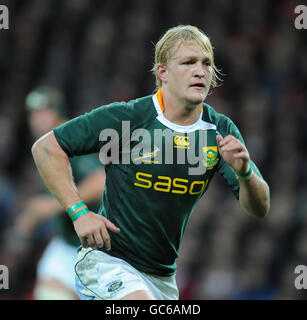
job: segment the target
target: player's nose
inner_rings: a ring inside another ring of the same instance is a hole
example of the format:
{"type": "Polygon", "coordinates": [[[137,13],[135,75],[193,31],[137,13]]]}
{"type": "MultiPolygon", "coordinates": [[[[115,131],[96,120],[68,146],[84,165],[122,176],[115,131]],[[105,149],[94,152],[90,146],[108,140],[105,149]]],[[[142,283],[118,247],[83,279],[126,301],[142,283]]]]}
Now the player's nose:
{"type": "Polygon", "coordinates": [[[205,76],[205,72],[203,64],[201,62],[197,62],[195,65],[194,76],[203,77],[205,76]]]}

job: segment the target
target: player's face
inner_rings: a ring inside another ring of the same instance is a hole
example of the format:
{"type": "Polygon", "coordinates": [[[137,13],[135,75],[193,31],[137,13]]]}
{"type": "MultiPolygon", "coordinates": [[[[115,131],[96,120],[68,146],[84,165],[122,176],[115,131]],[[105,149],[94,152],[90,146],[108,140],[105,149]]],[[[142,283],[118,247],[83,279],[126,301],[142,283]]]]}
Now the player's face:
{"type": "Polygon", "coordinates": [[[204,101],[209,91],[212,78],[213,69],[212,67],[211,58],[208,52],[203,50],[197,43],[190,41],[182,44],[170,59],[167,65],[166,79],[167,89],[178,101],[191,108],[195,107],[204,101]]]}

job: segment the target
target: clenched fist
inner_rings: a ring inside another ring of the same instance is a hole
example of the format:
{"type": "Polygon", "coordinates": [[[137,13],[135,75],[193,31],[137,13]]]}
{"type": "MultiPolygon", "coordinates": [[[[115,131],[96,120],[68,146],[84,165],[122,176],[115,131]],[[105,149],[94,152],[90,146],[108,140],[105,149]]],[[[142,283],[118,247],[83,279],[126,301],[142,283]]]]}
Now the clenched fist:
{"type": "Polygon", "coordinates": [[[249,170],[249,162],[250,158],[249,153],[245,146],[244,146],[240,140],[231,135],[229,135],[224,138],[219,134],[216,137],[220,155],[229,166],[236,172],[243,175],[249,170]]]}

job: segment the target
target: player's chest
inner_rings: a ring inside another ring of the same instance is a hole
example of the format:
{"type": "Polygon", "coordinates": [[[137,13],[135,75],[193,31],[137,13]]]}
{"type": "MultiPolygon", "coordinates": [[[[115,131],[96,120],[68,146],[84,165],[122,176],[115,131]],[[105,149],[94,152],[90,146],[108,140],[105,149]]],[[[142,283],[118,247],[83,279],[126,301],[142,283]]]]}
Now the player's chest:
{"type": "Polygon", "coordinates": [[[131,163],[130,169],[135,172],[140,172],[157,177],[161,176],[180,179],[204,180],[213,176],[214,170],[219,161],[219,157],[216,139],[216,130],[198,130],[182,133],[163,126],[155,124],[154,126],[148,126],[139,130],[135,130],[131,133],[128,150],[123,151],[129,156],[131,163]]]}

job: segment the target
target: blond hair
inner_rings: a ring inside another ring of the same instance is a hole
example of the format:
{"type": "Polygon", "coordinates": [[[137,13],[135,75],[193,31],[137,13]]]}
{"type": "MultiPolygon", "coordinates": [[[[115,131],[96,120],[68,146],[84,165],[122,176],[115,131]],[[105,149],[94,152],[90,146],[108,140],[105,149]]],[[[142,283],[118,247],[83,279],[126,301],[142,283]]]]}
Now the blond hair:
{"type": "Polygon", "coordinates": [[[167,65],[168,62],[175,47],[179,48],[184,42],[189,41],[194,41],[203,49],[209,53],[210,58],[213,70],[211,85],[211,87],[216,87],[218,80],[222,81],[219,77],[220,71],[216,67],[214,63],[214,59],[213,48],[211,44],[210,40],[204,32],[194,26],[188,25],[181,25],[168,29],[155,46],[155,56],[154,65],[151,71],[152,71],[155,76],[156,80],[156,90],[162,87],[162,82],[157,73],[157,65],[160,64],[167,65]]]}

